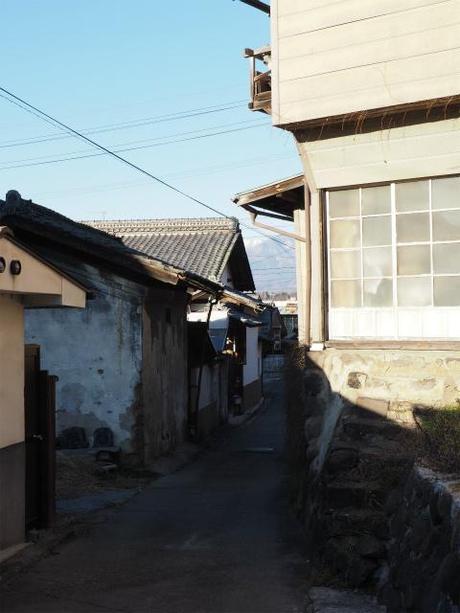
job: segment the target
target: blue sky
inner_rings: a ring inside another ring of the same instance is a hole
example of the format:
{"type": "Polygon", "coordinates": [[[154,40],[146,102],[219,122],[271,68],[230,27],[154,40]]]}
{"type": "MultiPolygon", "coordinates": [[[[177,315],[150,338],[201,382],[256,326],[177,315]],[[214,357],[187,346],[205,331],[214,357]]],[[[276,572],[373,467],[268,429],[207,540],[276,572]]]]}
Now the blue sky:
{"type": "MultiPolygon", "coordinates": [[[[270,126],[270,117],[247,110],[248,66],[241,53],[245,47],[259,47],[269,42],[269,19],[265,14],[233,0],[182,0],[174,2],[155,0],[80,0],[76,3],[53,0],[2,0],[2,35],[0,39],[1,85],[72,126],[82,130],[104,129],[92,137],[108,147],[146,146],[123,154],[131,160],[229,215],[248,221],[229,200],[233,193],[299,172],[300,166],[291,135],[270,126]],[[211,111],[219,111],[173,120],[165,115],[211,111]],[[234,132],[197,139],[211,132],[234,132]],[[138,122],[143,125],[132,127],[125,124],[138,122]]],[[[0,194],[15,188],[24,196],[76,219],[208,216],[210,212],[161,187],[115,160],[103,156],[50,164],[41,162],[89,152],[90,147],[72,137],[24,145],[23,141],[58,135],[55,129],[0,98],[0,194]]]]}

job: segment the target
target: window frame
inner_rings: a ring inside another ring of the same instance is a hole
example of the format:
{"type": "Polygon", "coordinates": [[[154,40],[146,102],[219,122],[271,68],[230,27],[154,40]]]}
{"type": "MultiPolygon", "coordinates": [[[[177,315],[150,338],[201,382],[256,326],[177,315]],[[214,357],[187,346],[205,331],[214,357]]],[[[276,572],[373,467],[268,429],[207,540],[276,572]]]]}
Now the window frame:
{"type": "Polygon", "coordinates": [[[460,193],[458,206],[433,207],[433,181],[452,178],[460,178],[460,174],[391,181],[353,186],[343,186],[322,190],[323,243],[325,256],[323,270],[324,280],[324,338],[331,342],[352,342],[357,341],[385,343],[426,343],[430,345],[437,340],[443,343],[456,343],[457,336],[405,336],[399,333],[398,310],[414,310],[418,312],[425,309],[435,310],[439,313],[444,310],[460,309],[460,305],[435,305],[435,279],[450,277],[460,278],[460,272],[435,272],[435,247],[439,245],[460,244],[460,239],[448,239],[434,240],[434,223],[436,213],[460,212],[460,193]],[[331,314],[333,310],[367,311],[385,311],[393,314],[394,335],[385,336],[362,336],[350,333],[346,336],[330,336],[331,314]],[[381,248],[385,246],[363,245],[363,219],[372,218],[380,218],[390,215],[391,231],[391,245],[386,246],[391,250],[392,276],[373,277],[364,275],[364,254],[366,249],[381,248]],[[430,304],[416,306],[402,305],[398,299],[398,279],[426,278],[430,279],[430,304]],[[428,182],[428,202],[426,207],[412,210],[397,210],[396,201],[396,186],[403,183],[428,182]],[[397,224],[398,218],[421,213],[428,214],[429,234],[427,239],[410,242],[398,243],[397,224]],[[398,248],[427,246],[429,250],[429,272],[398,274],[398,248]],[[359,306],[332,307],[332,282],[334,281],[354,280],[360,282],[361,301],[359,306]],[[331,247],[331,221],[359,220],[359,246],[331,247]],[[358,189],[359,213],[339,217],[330,217],[330,193],[358,189]],[[333,253],[359,252],[360,268],[360,277],[332,277],[331,265],[333,253]],[[388,306],[365,305],[365,281],[390,279],[392,284],[392,301],[388,306]],[[363,214],[363,190],[389,186],[390,194],[390,212],[383,212],[363,214]]]}

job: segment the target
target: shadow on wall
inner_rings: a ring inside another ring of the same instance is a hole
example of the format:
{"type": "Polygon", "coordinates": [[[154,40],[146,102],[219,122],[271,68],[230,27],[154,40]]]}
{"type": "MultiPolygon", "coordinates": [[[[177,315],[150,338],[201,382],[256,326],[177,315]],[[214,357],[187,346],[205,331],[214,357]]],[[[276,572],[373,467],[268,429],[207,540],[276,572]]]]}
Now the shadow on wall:
{"type": "MultiPolygon", "coordinates": [[[[382,602],[392,611],[431,611],[439,610],[454,611],[453,604],[460,604],[460,476],[442,479],[429,470],[418,467],[415,462],[426,450],[425,442],[417,425],[417,413],[428,411],[430,407],[417,406],[414,419],[414,407],[406,402],[406,414],[401,414],[399,423],[388,417],[388,401],[362,397],[353,402],[331,389],[328,375],[309,356],[304,348],[296,348],[287,356],[286,383],[288,397],[287,426],[287,454],[289,465],[291,503],[305,526],[307,539],[321,562],[322,581],[377,589],[382,602]]],[[[359,372],[348,378],[348,384],[360,385],[359,372]]]]}

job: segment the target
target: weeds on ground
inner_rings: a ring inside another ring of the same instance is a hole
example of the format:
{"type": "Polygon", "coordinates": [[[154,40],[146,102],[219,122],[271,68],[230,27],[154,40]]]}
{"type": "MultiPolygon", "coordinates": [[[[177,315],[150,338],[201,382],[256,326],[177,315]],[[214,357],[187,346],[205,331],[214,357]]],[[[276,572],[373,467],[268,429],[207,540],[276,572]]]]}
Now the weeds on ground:
{"type": "Polygon", "coordinates": [[[424,451],[428,461],[431,464],[436,468],[444,472],[460,472],[460,400],[457,404],[438,409],[424,409],[417,412],[417,422],[422,432],[424,440],[424,451]]]}

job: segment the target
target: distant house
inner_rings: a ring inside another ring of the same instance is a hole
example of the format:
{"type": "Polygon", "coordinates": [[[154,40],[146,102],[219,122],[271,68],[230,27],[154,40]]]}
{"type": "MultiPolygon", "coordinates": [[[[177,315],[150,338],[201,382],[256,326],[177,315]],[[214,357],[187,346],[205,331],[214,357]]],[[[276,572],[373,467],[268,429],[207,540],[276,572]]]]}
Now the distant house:
{"type": "Polygon", "coordinates": [[[159,455],[171,451],[187,436],[189,424],[187,310],[193,292],[202,291],[207,295],[220,292],[221,286],[190,272],[171,266],[127,246],[119,239],[102,231],[73,221],[53,211],[14,195],[0,204],[0,222],[12,228],[17,238],[29,245],[45,260],[84,284],[90,292],[86,310],[35,309],[26,312],[25,333],[27,342],[40,345],[42,366],[60,379],[57,388],[57,433],[62,436],[71,428],[80,427],[84,435],[80,444],[93,445],[95,432],[102,428],[109,428],[113,436],[113,444],[122,448],[127,458],[149,464],[159,455]]]}
{"type": "Polygon", "coordinates": [[[286,336],[287,340],[293,340],[297,338],[298,334],[298,307],[296,298],[291,300],[275,301],[275,305],[278,309],[286,331],[286,336]]]}
{"type": "MultiPolygon", "coordinates": [[[[54,451],[54,378],[41,369],[38,348],[25,347],[24,330],[24,314],[29,307],[52,307],[56,309],[66,307],[84,309],[86,301],[86,289],[62,271],[40,257],[30,246],[28,242],[20,241],[10,228],[2,226],[0,230],[0,352],[2,359],[0,376],[0,560],[17,552],[24,542],[26,527],[46,527],[53,517],[54,503],[54,482],[52,478],[52,455],[54,451]]],[[[66,347],[66,338],[61,334],[61,342],[66,347]]],[[[57,323],[56,334],[60,333],[57,323]]]]}
{"type": "MultiPolygon", "coordinates": [[[[210,333],[217,351],[233,358],[228,367],[228,401],[233,404],[235,397],[241,399],[241,409],[254,407],[262,398],[262,350],[258,332],[261,323],[255,315],[254,309],[261,310],[260,302],[246,294],[256,289],[238,221],[234,218],[202,218],[197,219],[166,219],[116,220],[85,222],[93,227],[110,233],[121,239],[126,247],[133,248],[146,255],[163,260],[226,287],[233,294],[230,301],[229,293],[212,308],[209,317],[210,333]]],[[[188,317],[190,321],[207,321],[209,308],[208,297],[204,294],[196,296],[190,306],[188,317]]],[[[214,387],[208,380],[212,374],[207,371],[201,379],[202,390],[214,387]]],[[[216,417],[204,418],[206,411],[201,414],[202,429],[207,430],[209,421],[214,422],[216,417]]],[[[217,402],[217,391],[215,391],[210,404],[217,402]]],[[[221,403],[225,394],[219,393],[221,403]]],[[[224,414],[226,409],[220,409],[220,414],[224,414]]]]}
{"type": "Polygon", "coordinates": [[[264,355],[268,354],[281,352],[282,346],[282,337],[285,336],[286,332],[280,312],[276,306],[273,304],[271,305],[267,305],[260,317],[262,324],[259,332],[259,336],[263,344],[263,351],[264,355]]]}

